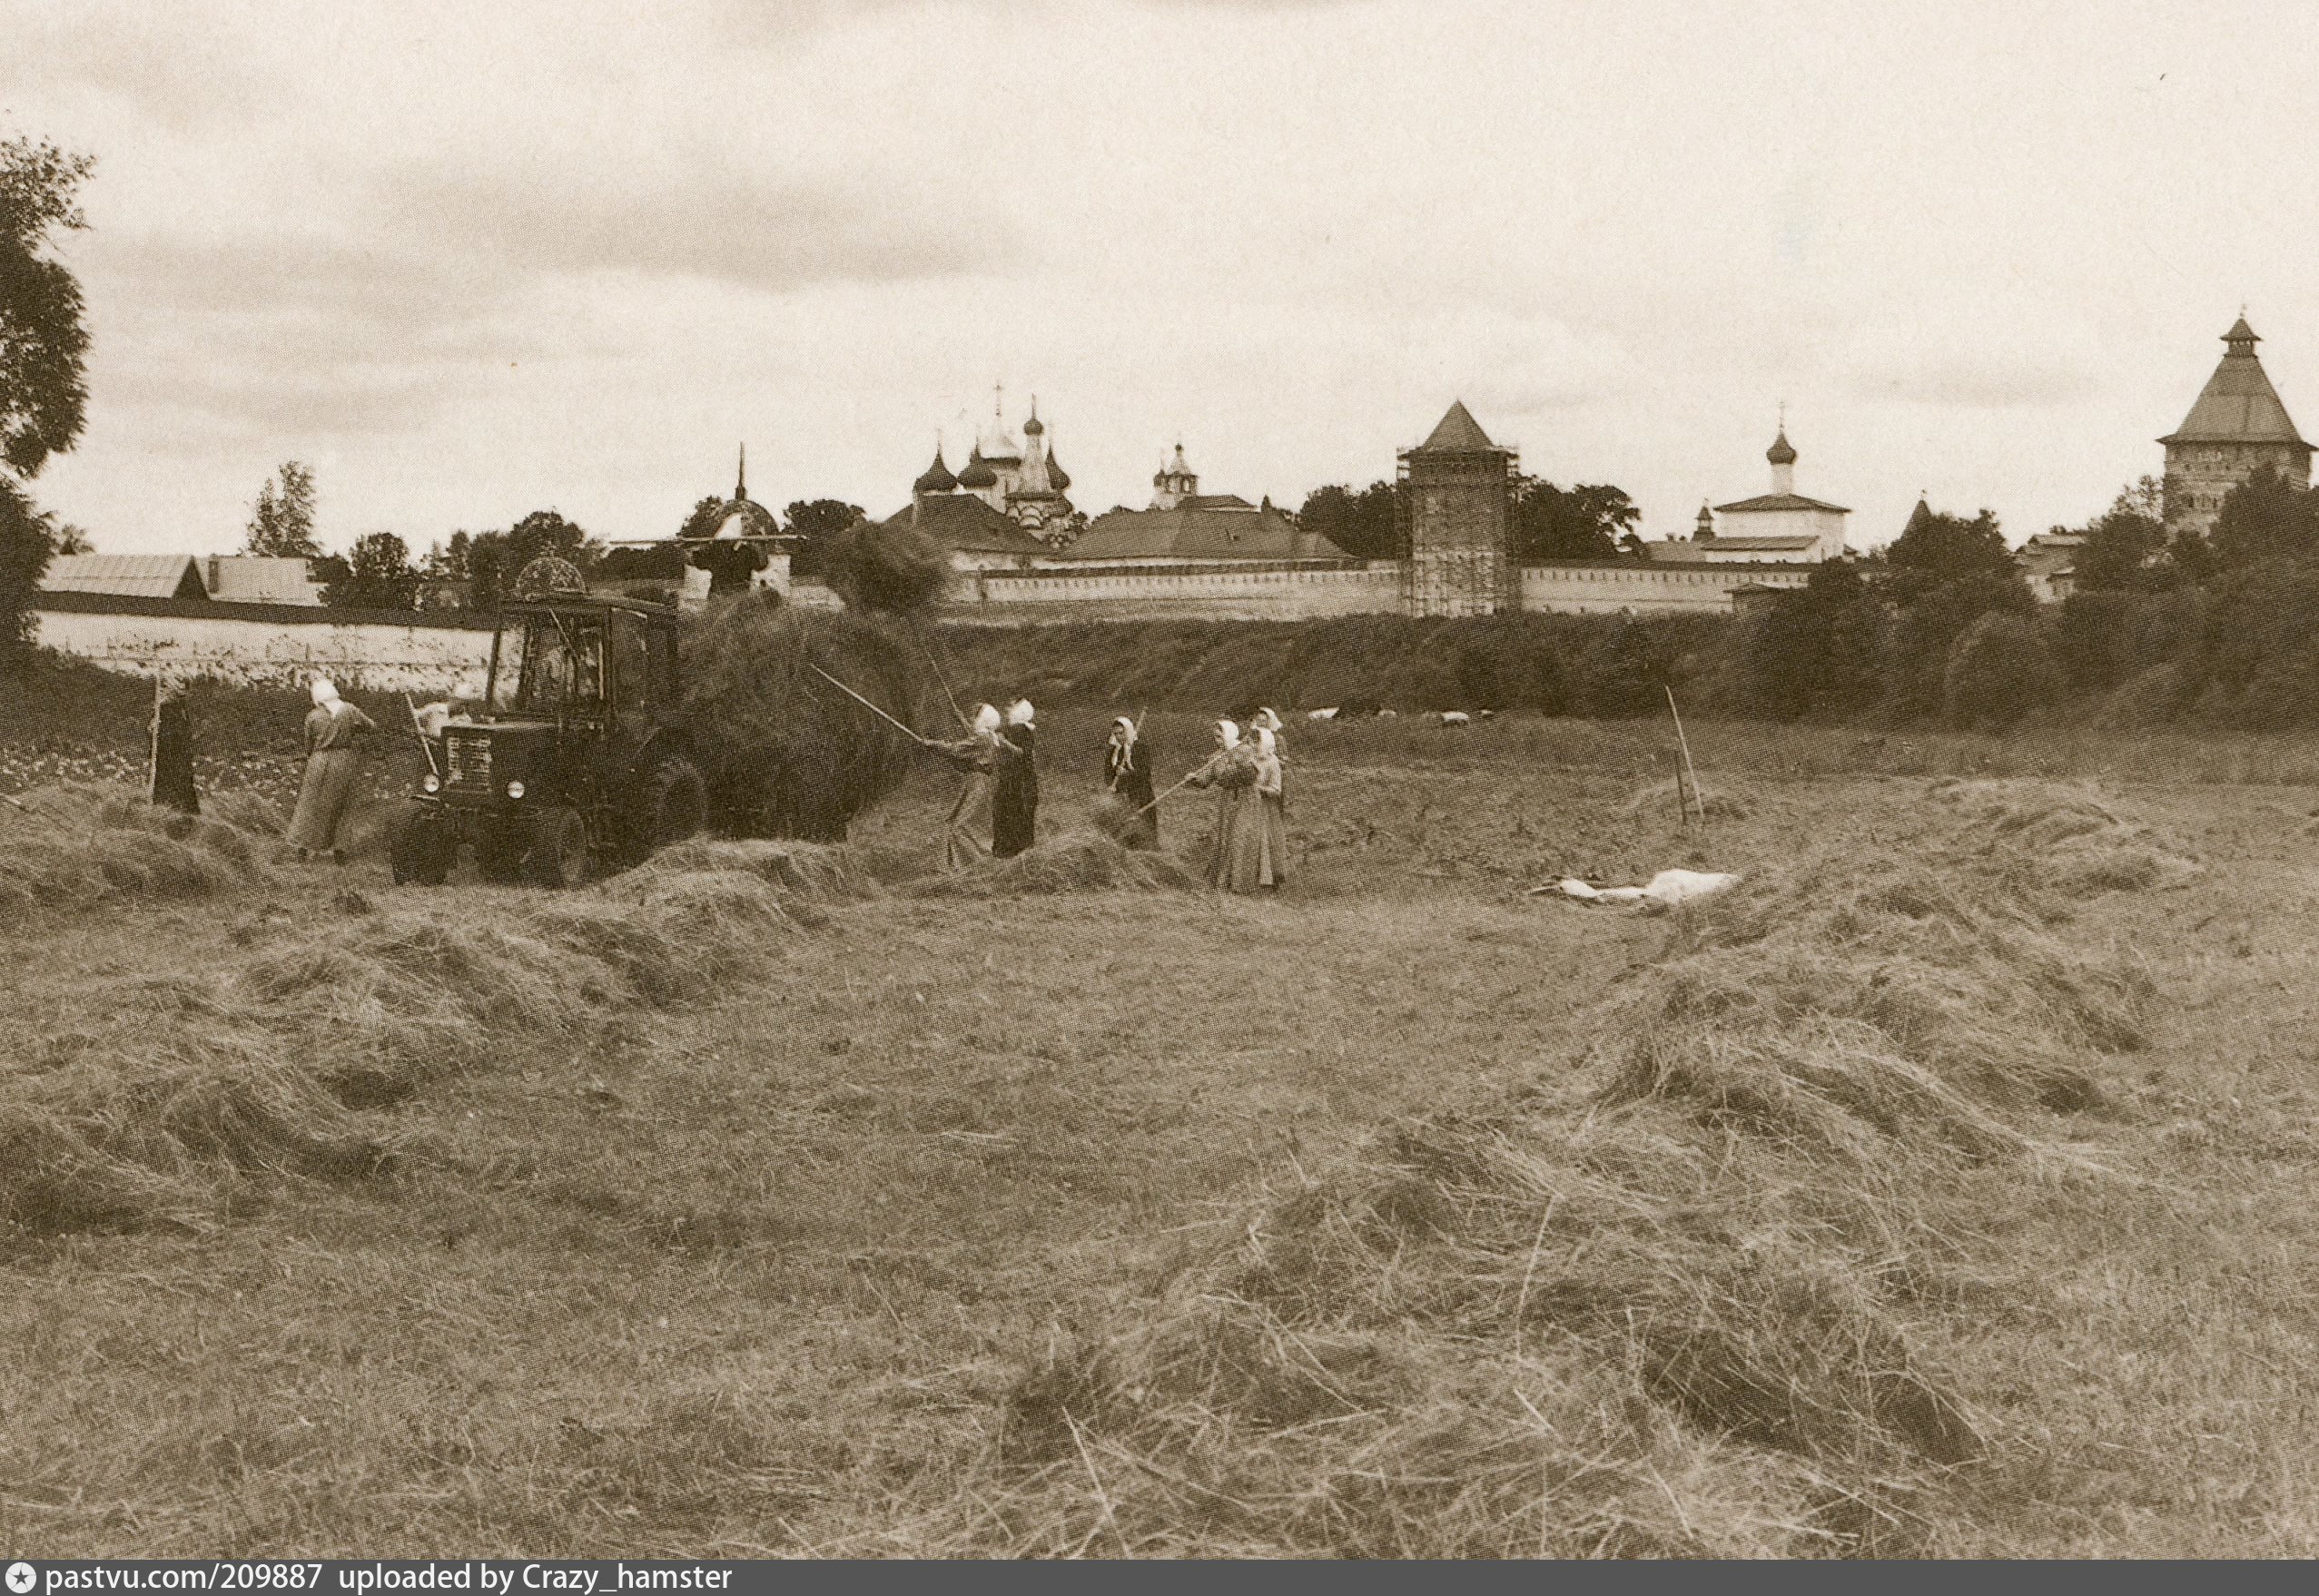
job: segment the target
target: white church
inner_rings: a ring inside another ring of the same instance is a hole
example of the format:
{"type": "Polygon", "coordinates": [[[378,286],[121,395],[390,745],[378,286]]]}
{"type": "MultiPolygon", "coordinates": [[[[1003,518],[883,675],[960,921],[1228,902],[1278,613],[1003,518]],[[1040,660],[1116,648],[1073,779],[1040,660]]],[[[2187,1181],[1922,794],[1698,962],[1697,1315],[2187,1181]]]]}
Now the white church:
{"type": "Polygon", "coordinates": [[[1799,494],[1794,487],[1797,452],[1785,435],[1784,420],[1765,457],[1771,467],[1771,492],[1711,507],[1702,503],[1692,537],[1645,543],[1644,548],[1654,561],[1697,563],[1815,564],[1840,557],[1846,551],[1848,507],[1799,494]]]}

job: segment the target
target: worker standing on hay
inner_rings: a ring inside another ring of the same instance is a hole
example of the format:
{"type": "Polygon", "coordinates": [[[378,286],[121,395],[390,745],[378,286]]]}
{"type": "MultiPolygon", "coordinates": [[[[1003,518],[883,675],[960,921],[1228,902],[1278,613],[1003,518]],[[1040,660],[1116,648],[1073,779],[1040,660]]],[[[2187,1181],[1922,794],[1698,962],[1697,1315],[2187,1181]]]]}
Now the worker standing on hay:
{"type": "Polygon", "coordinates": [[[924,745],[961,771],[963,779],[944,831],[943,862],[945,869],[956,869],[989,855],[980,832],[991,818],[993,773],[999,762],[999,730],[1002,720],[994,706],[982,703],[972,715],[967,738],[952,742],[930,742],[924,745]]]}
{"type": "Polygon", "coordinates": [[[1218,791],[1218,813],[1207,881],[1209,886],[1234,892],[1256,891],[1261,857],[1261,819],[1254,808],[1257,765],[1253,749],[1241,739],[1238,725],[1228,719],[1215,722],[1216,748],[1206,763],[1186,777],[1183,785],[1218,791]]]}
{"type": "Polygon", "coordinates": [[[1258,884],[1275,891],[1285,884],[1287,855],[1282,763],[1277,752],[1277,738],[1271,730],[1259,726],[1255,729],[1256,805],[1257,831],[1260,846],[1255,850],[1258,884]]]}
{"type": "Polygon", "coordinates": [[[1159,846],[1159,819],[1151,777],[1152,751],[1132,718],[1123,715],[1115,719],[1104,753],[1105,792],[1134,810],[1122,840],[1130,848],[1155,849],[1159,846]]]}
{"type": "Polygon", "coordinates": [[[301,792],[286,837],[304,859],[324,851],[342,863],[344,822],[352,801],[360,766],[354,739],[377,730],[376,724],[363,711],[342,699],[331,681],[318,677],[310,690],[313,704],[303,727],[308,755],[301,792]]]}
{"type": "Polygon", "coordinates": [[[150,799],[153,805],[171,807],[187,814],[199,814],[200,807],[194,781],[192,736],[185,689],[182,686],[157,694],[152,728],[153,754],[150,799]]]}
{"type": "Polygon", "coordinates": [[[1013,858],[1034,845],[1038,787],[1035,756],[1035,710],[1027,699],[1017,701],[1007,713],[1005,728],[999,737],[992,803],[993,829],[992,855],[998,859],[1013,858]]]}

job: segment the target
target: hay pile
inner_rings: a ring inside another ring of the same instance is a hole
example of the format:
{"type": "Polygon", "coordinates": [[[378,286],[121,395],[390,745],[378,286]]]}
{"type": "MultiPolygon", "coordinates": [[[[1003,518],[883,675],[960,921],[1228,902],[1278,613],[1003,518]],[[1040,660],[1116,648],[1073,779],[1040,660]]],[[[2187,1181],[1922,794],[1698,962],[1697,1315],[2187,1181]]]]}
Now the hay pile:
{"type": "Polygon", "coordinates": [[[1061,892],[1124,889],[1151,892],[1189,890],[1200,884],[1196,877],[1172,858],[1156,852],[1128,849],[1108,835],[1075,830],[1041,842],[1028,851],[1007,860],[984,860],[968,868],[922,877],[903,884],[898,890],[910,897],[991,898],[1046,895],[1061,892]]]}
{"type": "Polygon", "coordinates": [[[914,645],[894,623],[859,614],[803,611],[745,596],[715,606],[686,628],[682,641],[686,706],[717,829],[730,834],[843,842],[851,820],[900,783],[919,756],[912,741],[835,689],[811,667],[818,666],[913,727],[943,735],[949,712],[933,718],[923,697],[914,645]]]}
{"type": "Polygon", "coordinates": [[[799,846],[692,843],[690,866],[665,858],[586,892],[528,900],[516,915],[480,915],[471,900],[432,898],[381,909],[350,892],[341,920],[294,928],[215,976],[100,985],[74,1013],[45,1024],[0,1073],[0,1237],[165,1225],[201,1229],[270,1180],[287,1176],[365,1179],[391,1167],[398,1142],[359,1111],[401,1101],[430,1082],[556,1039],[580,1051],[601,1045],[607,1021],[698,994],[764,959],[781,935],[824,903],[866,891],[834,851],[799,846]]]}
{"type": "Polygon", "coordinates": [[[268,878],[264,857],[279,840],[283,823],[272,807],[248,792],[230,792],[209,798],[200,817],[153,806],[133,789],[113,784],[74,783],[36,789],[16,797],[25,809],[0,804],[0,916],[25,913],[42,906],[80,909],[107,899],[178,900],[216,897],[268,878]]]}
{"type": "Polygon", "coordinates": [[[2176,840],[2146,824],[2124,818],[2090,788],[2046,783],[1973,781],[1952,778],[1934,783],[1929,790],[1935,800],[1954,807],[1988,850],[2009,854],[2019,882],[2071,898],[2089,898],[2111,892],[2178,888],[2199,877],[2204,869],[2176,840]]]}
{"type": "Polygon", "coordinates": [[[1680,916],[1664,955],[1563,1038],[1528,1089],[1396,1128],[1352,1167],[1283,1193],[1224,1248],[1186,1268],[1112,1333],[1063,1340],[1015,1379],[991,1465],[1006,1485],[955,1542],[1003,1552],[1390,1556],[1934,1554],[1946,1493],[1964,1491],[2001,1437],[1928,1346],[1942,1310],[2025,1307],[1985,1236],[2053,1181],[2093,1177],[2059,1148],[2060,1112],[2094,1101],[2104,1054],[2136,1045],[2146,988],[2130,970],[2056,942],[2013,901],[2004,861],[1984,860],[1967,880],[1916,862],[1826,857],[1766,872],[1680,916]]]}

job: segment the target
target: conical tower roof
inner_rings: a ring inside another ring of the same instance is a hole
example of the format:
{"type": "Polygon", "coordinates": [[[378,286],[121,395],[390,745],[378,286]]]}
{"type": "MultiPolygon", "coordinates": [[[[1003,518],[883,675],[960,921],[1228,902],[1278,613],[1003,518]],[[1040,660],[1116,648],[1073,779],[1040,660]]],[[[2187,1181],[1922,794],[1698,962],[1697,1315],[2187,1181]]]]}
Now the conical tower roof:
{"type": "Polygon", "coordinates": [[[2225,336],[2226,352],[2178,429],[2158,440],[2162,443],[2278,443],[2310,448],[2300,436],[2253,349],[2259,339],[2242,315],[2225,336]]]}
{"type": "Polygon", "coordinates": [[[1455,400],[1426,440],[1419,447],[1422,451],[1498,451],[1496,448],[1460,400],[1455,400]]]}

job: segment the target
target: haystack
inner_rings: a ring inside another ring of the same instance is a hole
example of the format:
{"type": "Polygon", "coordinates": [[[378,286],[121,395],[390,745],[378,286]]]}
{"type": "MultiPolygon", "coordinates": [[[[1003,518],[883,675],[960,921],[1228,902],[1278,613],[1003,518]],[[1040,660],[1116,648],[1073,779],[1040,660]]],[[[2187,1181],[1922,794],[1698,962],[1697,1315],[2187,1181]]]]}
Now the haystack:
{"type": "Polygon", "coordinates": [[[903,782],[918,755],[910,739],[831,685],[814,667],[829,674],[909,725],[946,735],[942,720],[930,718],[912,643],[895,624],[854,612],[806,612],[746,596],[715,606],[683,635],[687,707],[717,827],[727,834],[842,842],[853,819],[903,782]]]}

